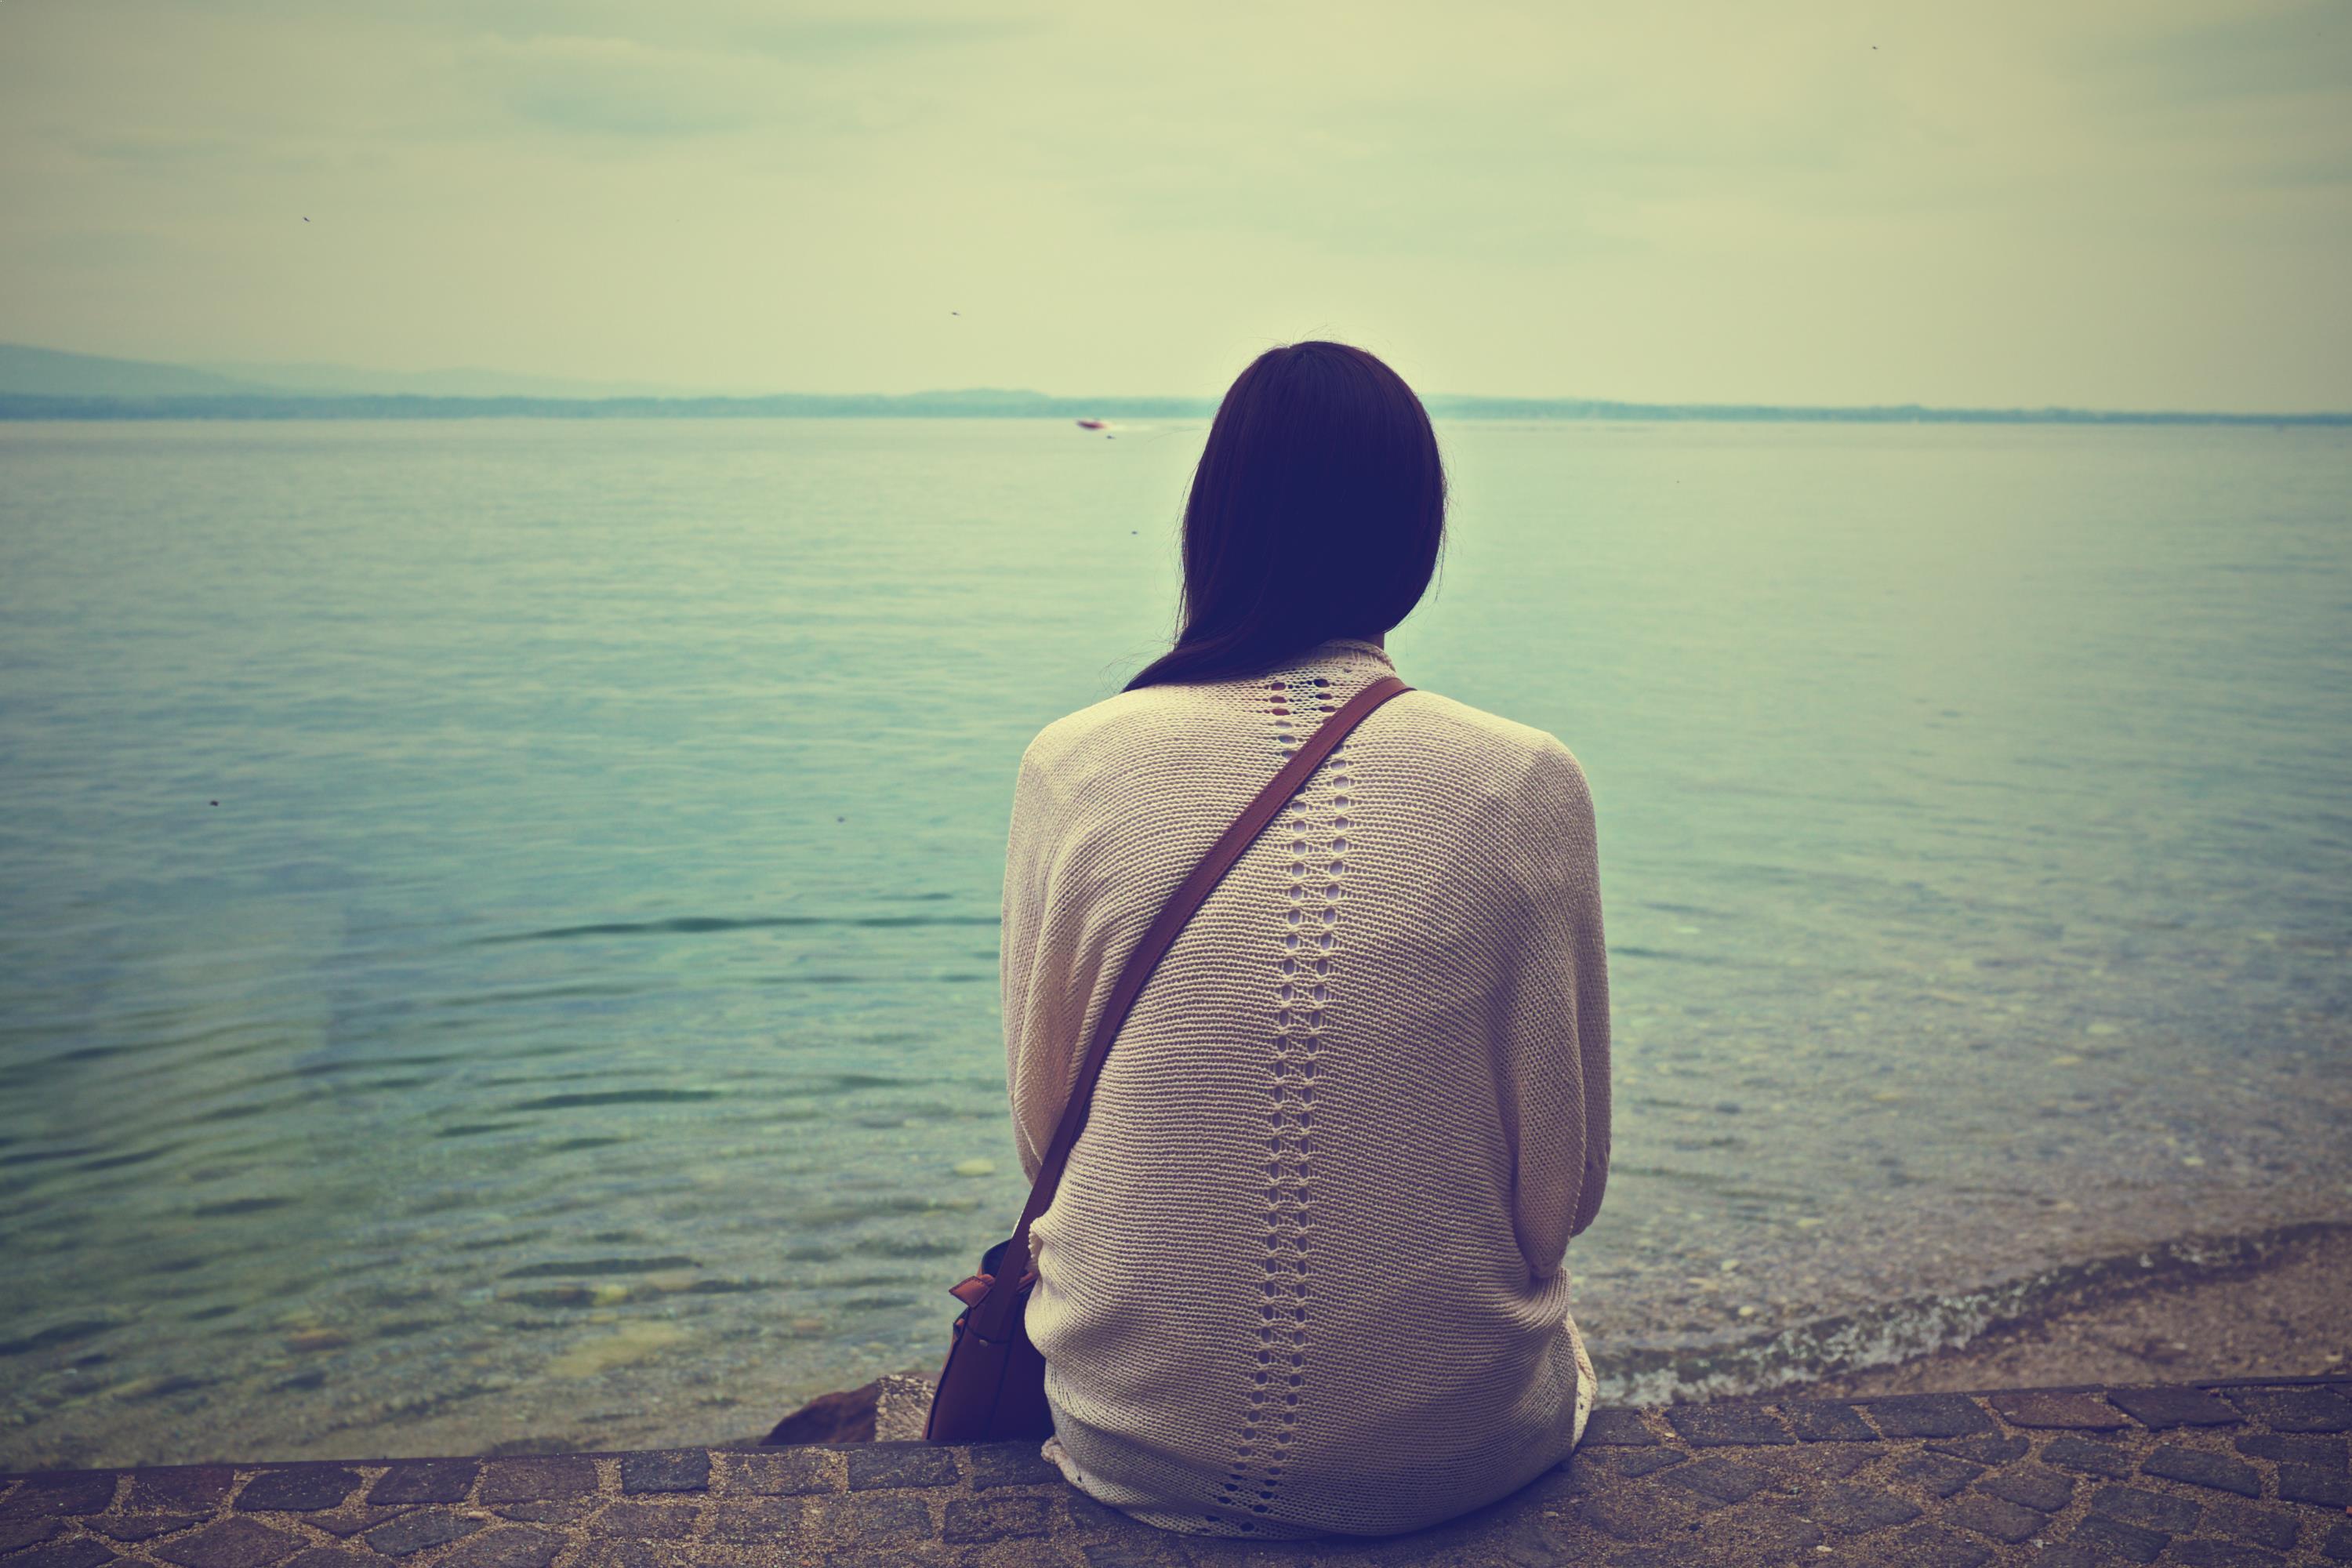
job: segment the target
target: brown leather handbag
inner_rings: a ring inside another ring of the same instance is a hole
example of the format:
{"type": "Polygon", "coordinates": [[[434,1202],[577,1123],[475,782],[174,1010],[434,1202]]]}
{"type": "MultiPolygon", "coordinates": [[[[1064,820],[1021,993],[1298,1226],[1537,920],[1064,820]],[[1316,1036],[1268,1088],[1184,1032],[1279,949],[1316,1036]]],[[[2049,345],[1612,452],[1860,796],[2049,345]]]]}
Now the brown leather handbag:
{"type": "Polygon", "coordinates": [[[927,1442],[951,1444],[1043,1438],[1054,1431],[1044,1387],[1045,1363],[1024,1332],[1025,1306],[1037,1275],[1030,1266],[1031,1223],[1052,1203],[1068,1158],[1086,1121],[1097,1079],[1119,1028],[1162,955],[1223,875],[1328,754],[1374,708],[1412,688],[1391,674],[1372,680],[1321,724],[1220,837],[1169,900],[1122,968],[1093,1035],[1084,1063],[1013,1234],[983,1253],[980,1271],[950,1289],[966,1308],[954,1321],[949,1354],[938,1382],[925,1432],[927,1442]]]}

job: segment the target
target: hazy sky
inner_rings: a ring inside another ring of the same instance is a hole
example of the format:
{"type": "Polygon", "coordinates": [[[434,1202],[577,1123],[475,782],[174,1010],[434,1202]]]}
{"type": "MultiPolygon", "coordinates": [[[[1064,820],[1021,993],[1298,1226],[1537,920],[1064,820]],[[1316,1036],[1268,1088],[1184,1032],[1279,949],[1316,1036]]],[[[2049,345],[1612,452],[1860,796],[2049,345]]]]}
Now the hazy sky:
{"type": "Polygon", "coordinates": [[[995,384],[1066,393],[1215,393],[1265,342],[1335,335],[1384,353],[1423,391],[1665,400],[2299,409],[2352,407],[2352,2],[1859,4],[1110,4],[809,7],[748,1],[213,0],[0,0],[0,340],[169,361],[324,360],[408,370],[454,365],[717,389],[862,392],[995,384]]]}

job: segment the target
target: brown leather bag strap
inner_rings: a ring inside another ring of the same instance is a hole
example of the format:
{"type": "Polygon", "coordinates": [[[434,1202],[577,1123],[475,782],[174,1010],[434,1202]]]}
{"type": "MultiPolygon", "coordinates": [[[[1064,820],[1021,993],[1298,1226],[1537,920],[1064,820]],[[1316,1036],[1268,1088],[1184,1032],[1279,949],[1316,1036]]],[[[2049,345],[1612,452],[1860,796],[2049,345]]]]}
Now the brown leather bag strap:
{"type": "Polygon", "coordinates": [[[1086,1121],[1095,1088],[1116,1035],[1161,957],[1216,884],[1326,757],[1377,706],[1412,689],[1391,674],[1372,680],[1322,723],[1231,824],[1171,895],[1125,963],[1095,1028],[1087,1055],[1020,1220],[993,1277],[996,1283],[1014,1282],[1013,1288],[992,1288],[972,1311],[971,1328],[991,1341],[1000,1338],[1029,1267],[1031,1223],[1052,1203],[1072,1149],[1086,1121]]]}

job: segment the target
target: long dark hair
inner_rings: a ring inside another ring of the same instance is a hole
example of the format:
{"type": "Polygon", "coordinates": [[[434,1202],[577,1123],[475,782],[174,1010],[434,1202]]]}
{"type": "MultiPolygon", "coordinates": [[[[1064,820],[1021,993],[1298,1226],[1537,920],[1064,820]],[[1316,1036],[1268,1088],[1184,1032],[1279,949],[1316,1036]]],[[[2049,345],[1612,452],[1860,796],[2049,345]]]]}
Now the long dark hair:
{"type": "Polygon", "coordinates": [[[1242,372],[1222,400],[1192,482],[1184,512],[1180,632],[1172,647],[1129,680],[1125,690],[1169,682],[1206,681],[1260,673],[1328,638],[1378,637],[1406,618],[1430,584],[1443,547],[1446,479],[1431,423],[1419,399],[1393,370],[1365,350],[1332,342],[1311,341],[1269,349],[1242,372]]]}

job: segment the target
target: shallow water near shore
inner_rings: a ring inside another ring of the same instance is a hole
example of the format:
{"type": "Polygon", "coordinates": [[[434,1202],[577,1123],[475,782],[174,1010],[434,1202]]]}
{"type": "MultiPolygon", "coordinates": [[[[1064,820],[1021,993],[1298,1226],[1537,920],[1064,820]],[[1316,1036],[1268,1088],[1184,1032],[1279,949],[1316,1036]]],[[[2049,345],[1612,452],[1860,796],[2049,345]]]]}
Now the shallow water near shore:
{"type": "MultiPolygon", "coordinates": [[[[1018,420],[0,426],[0,1467],[716,1441],[754,1435],[802,1398],[940,1356],[959,1279],[1019,1211],[995,998],[1003,836],[1019,750],[1044,722],[1109,694],[1159,649],[1173,596],[1172,532],[1198,424],[1085,433],[1018,420]]],[[[1615,1159],[1606,1208],[1570,1259],[1605,1398],[1729,1392],[1809,1374],[1806,1324],[1969,1293],[2169,1239],[2342,1216],[2352,1193],[2352,439],[2332,430],[1461,423],[1444,429],[1458,503],[1438,591],[1388,643],[1405,680],[1556,732],[1583,761],[1599,808],[1617,1053],[1615,1159]]]]}

